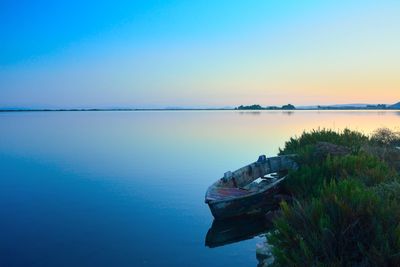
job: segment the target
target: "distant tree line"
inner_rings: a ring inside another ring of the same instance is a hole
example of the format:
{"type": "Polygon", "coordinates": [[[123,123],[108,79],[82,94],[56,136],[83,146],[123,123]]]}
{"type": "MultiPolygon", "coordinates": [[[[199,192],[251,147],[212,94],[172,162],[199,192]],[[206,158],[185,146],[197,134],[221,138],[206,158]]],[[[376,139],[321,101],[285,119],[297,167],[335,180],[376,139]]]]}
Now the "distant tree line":
{"type": "Polygon", "coordinates": [[[276,106],[272,106],[262,107],[261,105],[255,104],[253,105],[245,106],[241,105],[241,106],[235,108],[235,110],[293,110],[297,108],[293,105],[291,104],[284,105],[281,107],[276,106]]]}
{"type": "MultiPolygon", "coordinates": [[[[399,103],[392,105],[381,104],[373,105],[353,105],[355,106],[349,105],[345,105],[341,106],[337,105],[333,106],[323,106],[319,105],[314,107],[308,108],[298,108],[300,109],[323,110],[383,110],[400,109],[400,101],[399,103]]],[[[292,110],[299,109],[294,106],[295,105],[290,104],[284,105],[280,107],[276,106],[266,106],[264,107],[258,104],[254,104],[252,105],[241,105],[235,108],[235,110],[292,110]]]]}
{"type": "Polygon", "coordinates": [[[378,104],[376,105],[358,106],[317,106],[317,109],[320,109],[325,110],[323,109],[330,110],[358,110],[356,109],[362,110],[369,109],[373,110],[382,109],[382,110],[386,109],[390,109],[394,108],[393,106],[389,106],[385,104],[378,104]]]}

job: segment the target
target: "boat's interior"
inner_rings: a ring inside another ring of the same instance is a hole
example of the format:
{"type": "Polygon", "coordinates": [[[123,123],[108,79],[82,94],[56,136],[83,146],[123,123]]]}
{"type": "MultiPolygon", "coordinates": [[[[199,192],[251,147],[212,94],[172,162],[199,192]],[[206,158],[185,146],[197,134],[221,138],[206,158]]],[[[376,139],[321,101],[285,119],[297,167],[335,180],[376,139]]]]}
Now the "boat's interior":
{"type": "Polygon", "coordinates": [[[271,187],[286,174],[288,169],[293,166],[293,161],[290,161],[282,157],[272,157],[274,158],[263,159],[232,172],[225,173],[223,178],[220,179],[209,188],[206,195],[206,202],[211,201],[217,201],[244,196],[268,190],[271,187]]]}
{"type": "Polygon", "coordinates": [[[258,192],[265,191],[274,184],[274,182],[280,178],[276,173],[276,176],[265,176],[257,178],[252,181],[246,184],[241,184],[237,183],[236,186],[234,180],[237,179],[233,176],[225,182],[221,179],[212,187],[208,190],[207,195],[207,200],[222,200],[230,198],[234,198],[251,194],[258,192]]]}

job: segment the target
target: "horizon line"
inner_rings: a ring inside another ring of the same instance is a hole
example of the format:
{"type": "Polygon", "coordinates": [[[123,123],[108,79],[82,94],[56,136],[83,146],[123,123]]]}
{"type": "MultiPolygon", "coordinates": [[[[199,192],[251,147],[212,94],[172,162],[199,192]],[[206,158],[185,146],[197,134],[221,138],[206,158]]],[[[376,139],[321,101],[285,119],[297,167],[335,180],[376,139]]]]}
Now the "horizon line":
{"type": "Polygon", "coordinates": [[[312,104],[304,105],[294,105],[290,103],[286,104],[282,106],[276,105],[269,105],[263,106],[259,104],[254,104],[246,105],[242,104],[238,106],[211,107],[190,107],[178,106],[162,107],[154,108],[146,107],[142,108],[130,107],[103,107],[105,108],[97,107],[68,107],[64,108],[58,107],[53,108],[37,107],[0,107],[0,111],[108,111],[120,111],[161,110],[237,110],[241,106],[247,107],[257,105],[263,108],[280,108],[286,105],[293,105],[297,109],[301,109],[305,110],[309,109],[313,110],[320,109],[320,107],[324,108],[341,109],[339,108],[348,109],[352,109],[350,108],[358,109],[372,109],[372,106],[384,105],[385,105],[385,109],[398,109],[393,106],[400,104],[400,102],[397,102],[393,104],[387,104],[381,103],[379,104],[361,103],[329,104],[329,105],[312,104]],[[371,106],[370,108],[367,106],[371,106]]]}

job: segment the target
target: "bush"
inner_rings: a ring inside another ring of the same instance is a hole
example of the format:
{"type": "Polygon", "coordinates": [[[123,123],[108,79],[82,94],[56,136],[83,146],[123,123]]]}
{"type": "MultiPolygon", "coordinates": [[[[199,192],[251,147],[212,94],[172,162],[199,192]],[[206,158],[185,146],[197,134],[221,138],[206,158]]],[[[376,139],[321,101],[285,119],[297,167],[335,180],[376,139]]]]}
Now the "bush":
{"type": "Polygon", "coordinates": [[[399,174],[400,172],[400,150],[396,148],[392,147],[373,145],[366,145],[361,149],[365,152],[378,158],[388,164],[391,168],[395,169],[399,174]]]}
{"type": "Polygon", "coordinates": [[[313,130],[310,132],[305,132],[298,138],[291,138],[285,145],[284,149],[280,149],[280,154],[296,154],[301,153],[304,151],[309,151],[313,147],[319,142],[327,142],[332,144],[344,146],[350,148],[353,152],[357,152],[364,144],[368,143],[368,137],[359,132],[353,131],[346,129],[342,132],[337,132],[332,130],[326,129],[321,129],[317,130],[313,130]]]}
{"type": "Polygon", "coordinates": [[[376,214],[379,213],[377,197],[358,182],[349,180],[338,181],[323,185],[320,196],[307,201],[296,202],[291,206],[284,202],[280,204],[284,214],[274,222],[276,230],[270,234],[269,241],[274,247],[273,251],[277,266],[355,266],[359,265],[368,266],[382,266],[388,262],[385,258],[380,258],[382,228],[376,219],[376,214]]]}
{"type": "Polygon", "coordinates": [[[324,183],[328,183],[333,180],[337,181],[345,179],[353,179],[358,181],[367,186],[371,186],[396,179],[397,173],[391,169],[388,165],[377,158],[365,153],[361,153],[357,155],[349,155],[341,157],[335,157],[328,156],[323,162],[315,162],[311,164],[304,164],[296,171],[292,171],[282,185],[282,190],[286,193],[300,199],[316,196],[320,193],[320,190],[324,183]]]}
{"type": "Polygon", "coordinates": [[[390,129],[386,128],[380,128],[375,131],[371,137],[370,141],[374,144],[384,146],[391,147],[400,145],[400,133],[398,132],[391,131],[390,129]]]}
{"type": "Polygon", "coordinates": [[[400,154],[393,146],[397,141],[385,130],[378,130],[369,138],[360,133],[348,130],[337,132],[324,129],[303,134],[298,138],[292,138],[285,145],[284,149],[280,150],[280,154],[297,154],[297,160],[300,164],[300,169],[290,172],[288,178],[282,183],[282,190],[291,195],[294,200],[290,203],[281,203],[282,215],[274,221],[275,229],[270,235],[269,242],[274,246],[275,266],[400,266],[400,179],[397,171],[400,167],[400,154]]]}
{"type": "Polygon", "coordinates": [[[274,252],[278,263],[282,266],[314,266],[330,264],[334,266],[342,266],[345,262],[349,266],[362,263],[372,262],[369,256],[376,248],[375,240],[380,228],[375,223],[375,207],[378,199],[371,192],[367,191],[357,182],[349,180],[344,180],[337,183],[333,181],[323,186],[320,196],[305,202],[295,202],[293,206],[282,203],[283,216],[275,221],[276,231],[271,234],[269,240],[275,248],[274,252]]]}

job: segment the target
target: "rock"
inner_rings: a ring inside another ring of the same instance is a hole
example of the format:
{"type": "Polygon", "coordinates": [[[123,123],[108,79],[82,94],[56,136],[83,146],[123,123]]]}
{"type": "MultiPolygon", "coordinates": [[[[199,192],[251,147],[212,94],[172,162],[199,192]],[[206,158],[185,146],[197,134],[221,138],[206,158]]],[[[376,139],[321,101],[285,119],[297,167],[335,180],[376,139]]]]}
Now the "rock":
{"type": "Polygon", "coordinates": [[[342,156],[347,155],[351,153],[351,151],[348,147],[337,145],[331,143],[325,142],[319,142],[316,144],[315,151],[315,156],[318,157],[326,157],[329,153],[329,155],[338,156],[342,156]]]}
{"type": "Polygon", "coordinates": [[[262,241],[264,242],[257,243],[256,246],[256,257],[259,262],[260,263],[256,266],[259,267],[266,267],[272,264],[274,260],[274,258],[272,254],[272,246],[267,243],[267,241],[262,241]]]}

